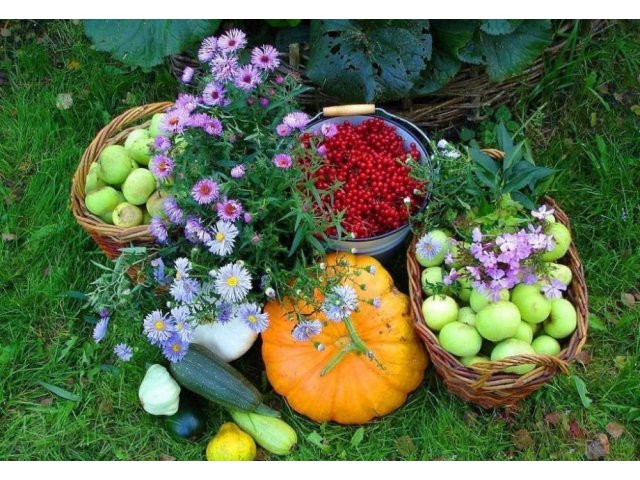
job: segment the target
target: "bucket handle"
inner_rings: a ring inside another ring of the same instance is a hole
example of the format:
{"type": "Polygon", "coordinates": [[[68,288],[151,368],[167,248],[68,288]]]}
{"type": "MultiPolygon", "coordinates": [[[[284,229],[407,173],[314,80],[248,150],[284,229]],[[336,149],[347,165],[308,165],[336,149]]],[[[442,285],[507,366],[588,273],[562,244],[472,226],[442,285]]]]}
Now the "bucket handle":
{"type": "Polygon", "coordinates": [[[354,115],[371,115],[375,113],[376,109],[375,104],[353,104],[349,105],[345,105],[325,107],[323,109],[323,115],[326,117],[349,116],[354,115]]]}

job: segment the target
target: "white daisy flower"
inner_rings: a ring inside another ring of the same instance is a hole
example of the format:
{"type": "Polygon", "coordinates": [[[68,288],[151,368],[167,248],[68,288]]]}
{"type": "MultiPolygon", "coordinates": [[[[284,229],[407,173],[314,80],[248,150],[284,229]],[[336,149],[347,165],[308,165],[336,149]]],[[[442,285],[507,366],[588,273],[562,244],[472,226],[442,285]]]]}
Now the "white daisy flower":
{"type": "Polygon", "coordinates": [[[237,303],[245,298],[251,287],[251,276],[248,270],[238,263],[230,263],[220,268],[215,275],[214,282],[216,293],[225,301],[232,303],[237,303]]]}
{"type": "Polygon", "coordinates": [[[213,230],[212,238],[207,244],[210,252],[221,256],[225,256],[229,254],[233,251],[235,240],[239,233],[237,228],[233,223],[222,221],[218,221],[213,230]]]}

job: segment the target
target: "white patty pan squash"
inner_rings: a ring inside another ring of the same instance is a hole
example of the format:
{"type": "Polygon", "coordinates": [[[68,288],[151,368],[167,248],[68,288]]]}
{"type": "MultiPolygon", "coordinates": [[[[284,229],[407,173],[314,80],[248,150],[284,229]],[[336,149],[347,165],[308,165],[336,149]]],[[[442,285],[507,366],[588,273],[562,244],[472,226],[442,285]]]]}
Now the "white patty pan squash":
{"type": "Polygon", "coordinates": [[[247,352],[256,341],[258,334],[252,330],[239,319],[234,317],[229,322],[223,323],[217,322],[200,324],[195,328],[192,339],[192,343],[199,344],[211,351],[223,360],[227,362],[233,361],[239,358],[247,352]]]}
{"type": "Polygon", "coordinates": [[[180,386],[171,376],[163,365],[155,364],[149,367],[139,388],[139,396],[143,409],[148,413],[152,415],[163,415],[170,416],[177,412],[179,405],[180,386]]]}

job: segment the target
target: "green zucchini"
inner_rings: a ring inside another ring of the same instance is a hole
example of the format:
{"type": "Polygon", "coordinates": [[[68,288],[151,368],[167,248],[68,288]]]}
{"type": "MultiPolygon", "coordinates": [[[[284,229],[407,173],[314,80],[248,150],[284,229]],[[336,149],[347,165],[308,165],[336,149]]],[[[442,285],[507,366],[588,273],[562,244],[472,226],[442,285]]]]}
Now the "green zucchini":
{"type": "Polygon", "coordinates": [[[297,435],[294,429],[281,419],[266,416],[254,413],[241,412],[236,410],[229,410],[234,421],[240,428],[251,436],[261,446],[270,452],[277,455],[285,455],[291,452],[297,441],[297,435]]]}
{"type": "Polygon", "coordinates": [[[257,412],[270,416],[279,416],[279,413],[263,404],[260,392],[238,371],[206,348],[196,344],[191,344],[188,351],[181,361],[170,364],[170,370],[176,381],[187,389],[211,401],[229,409],[233,409],[250,412],[257,412]]]}

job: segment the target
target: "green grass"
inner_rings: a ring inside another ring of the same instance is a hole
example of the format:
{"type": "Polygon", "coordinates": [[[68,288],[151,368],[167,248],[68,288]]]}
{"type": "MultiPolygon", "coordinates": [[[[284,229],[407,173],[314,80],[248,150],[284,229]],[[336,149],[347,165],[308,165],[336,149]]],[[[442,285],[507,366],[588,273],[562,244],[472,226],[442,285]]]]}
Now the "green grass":
{"type": "MultiPolygon", "coordinates": [[[[90,341],[91,327],[85,320],[81,302],[59,295],[70,290],[85,291],[99,272],[89,261],[102,261],[101,253],[75,222],[69,208],[70,180],[81,154],[100,127],[117,114],[135,105],[171,98],[176,86],[165,66],[147,74],[129,70],[90,49],[77,24],[58,22],[46,26],[47,42],[29,41],[1,61],[0,70],[7,72],[9,84],[0,87],[0,233],[5,235],[0,243],[0,432],[0,459],[159,459],[164,454],[180,459],[202,459],[206,441],[189,445],[171,440],[159,419],[145,414],[139,406],[136,392],[145,365],[128,364],[116,372],[104,366],[112,363],[111,354],[90,341]],[[81,396],[78,402],[55,397],[38,384],[42,380],[81,396]],[[74,98],[72,109],[56,109],[56,95],[69,92],[74,98]]],[[[572,377],[559,377],[527,399],[514,414],[482,411],[450,395],[431,367],[422,386],[397,413],[365,426],[362,440],[357,442],[357,428],[315,424],[284,409],[286,418],[298,432],[301,441],[290,459],[584,459],[585,444],[612,421],[622,423],[626,430],[620,439],[611,439],[610,459],[638,459],[640,455],[640,341],[638,306],[626,307],[620,300],[621,293],[640,293],[640,143],[638,137],[640,119],[630,108],[640,103],[640,37],[627,25],[618,26],[580,52],[549,64],[548,72],[535,94],[523,98],[517,109],[523,122],[529,118],[527,112],[538,112],[527,125],[526,134],[533,141],[538,162],[563,170],[552,194],[570,215],[576,243],[584,263],[590,295],[590,309],[599,327],[590,329],[587,348],[594,357],[588,367],[574,366],[571,373],[585,381],[592,404],[584,408],[572,377]],[[531,437],[531,445],[514,445],[513,434],[526,429],[531,437]],[[571,438],[569,422],[579,423],[587,438],[571,438]],[[545,414],[559,412],[561,422],[553,427],[544,421],[545,414]]],[[[272,401],[279,402],[270,392],[260,372],[258,357],[254,351],[244,365],[272,401]]],[[[213,405],[207,412],[210,437],[228,417],[213,405]]]]}

